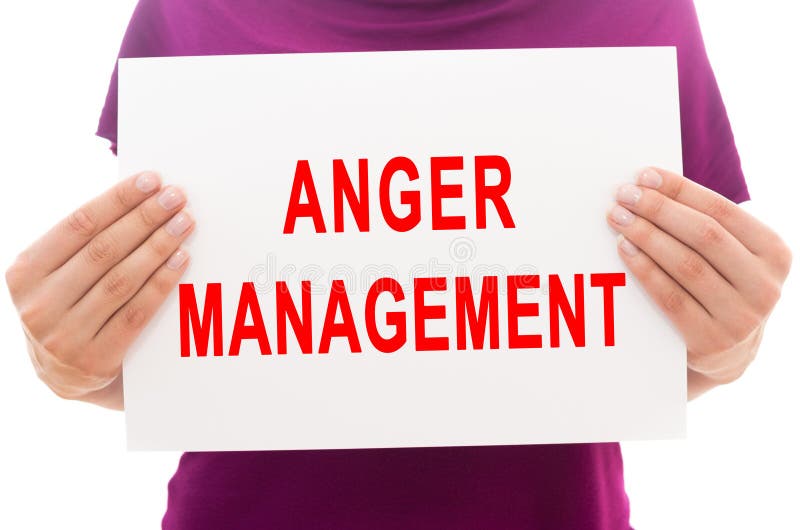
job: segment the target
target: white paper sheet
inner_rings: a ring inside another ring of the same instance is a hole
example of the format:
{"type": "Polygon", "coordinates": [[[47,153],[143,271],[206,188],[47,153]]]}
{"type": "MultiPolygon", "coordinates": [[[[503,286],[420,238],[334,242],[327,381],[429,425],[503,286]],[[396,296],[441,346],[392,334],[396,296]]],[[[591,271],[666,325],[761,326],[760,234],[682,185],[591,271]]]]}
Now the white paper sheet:
{"type": "Polygon", "coordinates": [[[207,282],[222,284],[223,356],[181,356],[177,289],[129,352],[123,367],[128,443],[130,449],[231,450],[429,446],[585,442],[683,437],[686,393],[685,349],[679,337],[629,273],[625,287],[614,288],[615,346],[605,346],[602,289],[590,286],[590,273],[627,272],[616,252],[615,237],[604,220],[616,186],[632,179],[638,167],[653,165],[682,170],[675,48],[594,48],[304,54],[128,59],[120,60],[119,155],[121,176],[152,168],[187,191],[197,228],[188,245],[193,264],[181,282],[194,284],[201,308],[207,282]],[[538,275],[544,288],[551,273],[560,276],[572,301],[574,273],[584,274],[586,347],[576,347],[562,319],[560,347],[550,347],[548,289],[524,290],[519,301],[539,302],[539,316],[519,319],[521,333],[542,335],[542,348],[508,349],[507,291],[499,292],[499,349],[455,349],[454,276],[499,276],[516,274],[538,275]],[[301,279],[312,280],[313,348],[318,349],[332,278],[344,279],[363,352],[350,353],[346,339],[333,338],[330,353],[301,354],[289,328],[288,353],[276,354],[275,280],[285,280],[299,306],[301,279]],[[406,299],[395,304],[387,294],[378,303],[379,330],[389,337],[393,328],[384,325],[386,311],[406,310],[408,341],[395,353],[381,353],[370,344],[365,327],[365,297],[375,275],[394,277],[404,288],[406,299]],[[476,229],[474,156],[500,155],[508,161],[513,179],[505,198],[516,227],[504,229],[492,204],[487,204],[487,229],[476,229]],[[345,201],[345,231],[333,232],[332,160],[342,158],[356,186],[359,157],[369,160],[370,232],[358,231],[345,201]],[[419,170],[419,180],[393,179],[391,199],[398,216],[407,213],[398,198],[401,190],[421,191],[421,223],[402,234],[386,226],[379,201],[379,182],[385,162],[397,156],[409,157],[419,170]],[[425,305],[445,304],[447,318],[426,321],[426,335],[451,337],[447,351],[415,351],[412,277],[447,276],[448,290],[425,294],[425,305]],[[308,159],[328,232],[317,234],[310,219],[298,219],[295,234],[282,233],[297,161],[308,159]],[[273,354],[262,355],[256,340],[244,340],[238,357],[227,355],[243,282],[254,282],[273,354]],[[444,184],[463,184],[463,199],[444,199],[443,214],[465,216],[465,230],[432,230],[431,157],[463,156],[464,170],[443,172],[444,184]]]}

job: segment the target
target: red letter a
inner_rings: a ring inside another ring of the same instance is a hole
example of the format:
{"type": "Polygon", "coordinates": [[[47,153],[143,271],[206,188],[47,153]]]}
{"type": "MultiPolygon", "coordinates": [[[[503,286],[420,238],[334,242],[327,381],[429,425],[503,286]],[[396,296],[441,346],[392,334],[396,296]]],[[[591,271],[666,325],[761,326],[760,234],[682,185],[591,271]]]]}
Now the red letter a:
{"type": "Polygon", "coordinates": [[[259,346],[262,355],[271,355],[271,350],[257,296],[253,282],[243,283],[229,350],[229,356],[238,356],[242,340],[247,339],[257,339],[259,346]],[[253,325],[246,325],[246,320],[248,308],[252,317],[253,325]]]}
{"type": "Polygon", "coordinates": [[[311,217],[314,223],[316,233],[325,233],[326,231],[308,160],[299,160],[297,164],[284,226],[283,233],[286,234],[294,233],[295,224],[297,217],[311,217]],[[303,188],[305,189],[309,203],[300,203],[303,188]]]}

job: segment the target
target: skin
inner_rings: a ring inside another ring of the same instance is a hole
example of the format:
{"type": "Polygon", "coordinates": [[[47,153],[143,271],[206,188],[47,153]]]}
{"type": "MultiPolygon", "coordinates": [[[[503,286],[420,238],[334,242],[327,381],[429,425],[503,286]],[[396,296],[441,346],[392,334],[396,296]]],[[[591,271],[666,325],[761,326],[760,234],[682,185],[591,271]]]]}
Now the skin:
{"type": "Polygon", "coordinates": [[[622,185],[616,193],[617,203],[608,211],[607,222],[619,233],[618,252],[632,273],[681,334],[687,347],[688,398],[692,399],[716,386],[734,381],[740,377],[756,355],[768,317],[780,297],[782,286],[789,272],[792,258],[788,247],[774,231],[728,199],[678,174],[660,168],[647,168],[636,177],[636,184],[622,185]]]}
{"type": "Polygon", "coordinates": [[[188,265],[188,254],[179,245],[193,231],[194,221],[184,208],[186,200],[182,191],[174,187],[162,187],[161,180],[155,173],[141,173],[124,180],[70,214],[20,254],[5,275],[13,301],[19,312],[31,359],[40,379],[61,398],[91,402],[112,409],[123,410],[122,360],[128,348],[175,286],[188,265]]]}
{"type": "MultiPolygon", "coordinates": [[[[194,230],[194,221],[184,208],[186,200],[182,190],[165,186],[155,173],[141,173],[124,180],[75,211],[22,252],[6,273],[6,281],[26,335],[29,354],[39,378],[61,398],[84,401],[114,409],[123,410],[122,360],[128,348],[180,280],[190,261],[180,244],[194,230]]],[[[617,193],[617,202],[608,213],[607,221],[620,235],[617,248],[628,269],[681,333],[687,348],[689,400],[718,385],[738,380],[755,356],[769,315],[778,300],[791,264],[790,250],[775,232],[726,198],[679,175],[662,169],[647,168],[636,178],[636,184],[624,184],[617,193]]]]}

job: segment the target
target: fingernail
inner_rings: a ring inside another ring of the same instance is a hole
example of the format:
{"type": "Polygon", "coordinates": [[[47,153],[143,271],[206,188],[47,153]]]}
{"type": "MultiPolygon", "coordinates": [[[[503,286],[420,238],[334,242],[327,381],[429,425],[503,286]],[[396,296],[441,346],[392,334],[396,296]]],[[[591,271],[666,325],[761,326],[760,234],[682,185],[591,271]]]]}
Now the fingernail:
{"type": "Polygon", "coordinates": [[[184,249],[179,249],[171,255],[166,264],[167,268],[174,270],[178,269],[185,263],[188,258],[188,254],[184,249]]]}
{"type": "Polygon", "coordinates": [[[158,203],[165,209],[170,210],[176,207],[184,201],[184,195],[177,187],[170,186],[165,188],[158,197],[158,203]]]}
{"type": "Polygon", "coordinates": [[[634,214],[625,208],[619,205],[614,205],[610,212],[610,216],[615,223],[622,226],[626,226],[631,225],[635,217],[634,214]]]}
{"type": "Polygon", "coordinates": [[[637,254],[639,250],[637,247],[621,234],[619,234],[618,239],[618,244],[623,253],[629,256],[633,256],[637,254]]]}
{"type": "Polygon", "coordinates": [[[638,202],[642,194],[642,190],[638,186],[631,184],[624,184],[618,188],[616,195],[617,200],[622,203],[633,206],[638,202]]]}
{"type": "Polygon", "coordinates": [[[660,174],[656,171],[650,168],[644,168],[639,174],[636,181],[639,184],[650,188],[657,189],[661,186],[662,182],[662,178],[660,174]]]}
{"type": "Polygon", "coordinates": [[[176,215],[166,224],[165,229],[172,237],[177,237],[183,234],[191,225],[193,220],[189,214],[183,211],[176,215]]]}
{"type": "Polygon", "coordinates": [[[135,186],[143,193],[147,193],[151,192],[157,188],[159,184],[159,178],[157,174],[150,172],[144,172],[138,176],[135,182],[135,186]]]}

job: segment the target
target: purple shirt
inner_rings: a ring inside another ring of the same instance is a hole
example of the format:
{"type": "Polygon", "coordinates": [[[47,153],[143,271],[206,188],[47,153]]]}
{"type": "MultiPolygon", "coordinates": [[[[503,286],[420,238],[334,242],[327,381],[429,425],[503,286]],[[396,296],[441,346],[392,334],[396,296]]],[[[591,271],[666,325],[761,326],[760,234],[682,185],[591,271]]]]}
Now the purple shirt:
{"type": "MultiPolygon", "coordinates": [[[[629,508],[624,486],[620,448],[617,443],[561,445],[248,452],[185,452],[169,485],[168,507],[162,526],[168,530],[232,529],[488,529],[629,529],[629,508]]],[[[739,202],[749,198],[729,122],[708,60],[691,0],[460,0],[298,0],[290,2],[259,0],[222,1],[140,0],[121,45],[120,57],[383,50],[676,45],[678,54],[684,175],[739,202]]],[[[97,132],[116,148],[117,88],[115,69],[97,132]]],[[[641,79],[641,90],[647,90],[649,79],[641,79]]]]}

